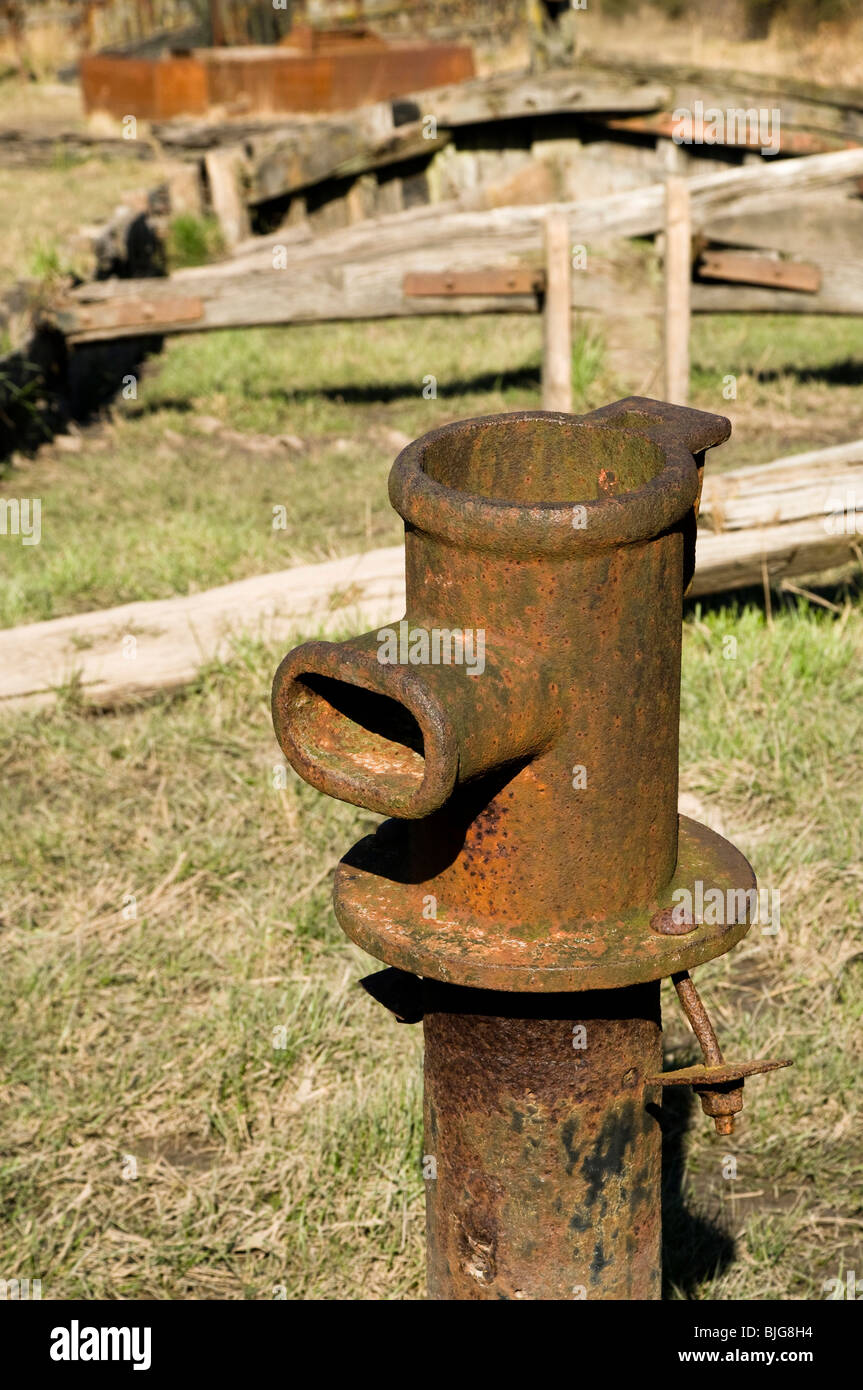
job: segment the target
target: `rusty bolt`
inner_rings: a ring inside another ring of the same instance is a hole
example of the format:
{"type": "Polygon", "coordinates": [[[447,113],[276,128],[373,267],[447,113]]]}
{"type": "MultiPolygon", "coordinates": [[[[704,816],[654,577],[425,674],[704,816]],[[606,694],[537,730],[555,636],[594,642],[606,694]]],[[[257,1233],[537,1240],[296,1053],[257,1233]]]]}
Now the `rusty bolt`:
{"type": "Polygon", "coordinates": [[[705,1063],[664,1073],[648,1078],[648,1084],[672,1085],[689,1084],[699,1097],[705,1114],[713,1118],[717,1134],[730,1135],[734,1129],[734,1115],[742,1110],[744,1080],[746,1076],[775,1070],[791,1064],[789,1060],[762,1060],[740,1063],[729,1063],[725,1061],[714,1029],[698,991],[686,970],[671,976],[682,1006],[702,1050],[705,1063]]]}
{"type": "Polygon", "coordinates": [[[676,908],[667,907],[654,914],[650,922],[650,927],[652,931],[660,935],[671,936],[687,935],[696,929],[697,924],[690,912],[676,908]]]}

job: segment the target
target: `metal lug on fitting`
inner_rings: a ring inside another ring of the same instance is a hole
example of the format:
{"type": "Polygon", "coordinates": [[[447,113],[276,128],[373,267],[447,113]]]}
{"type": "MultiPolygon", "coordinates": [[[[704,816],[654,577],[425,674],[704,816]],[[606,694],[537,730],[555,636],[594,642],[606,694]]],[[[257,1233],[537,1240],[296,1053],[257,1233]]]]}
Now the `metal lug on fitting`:
{"type": "Polygon", "coordinates": [[[725,1061],[709,1016],[688,971],[682,971],[672,977],[682,1007],[701,1047],[704,1058],[704,1064],[679,1069],[648,1078],[648,1084],[673,1085],[690,1085],[699,1097],[704,1113],[713,1118],[717,1134],[730,1135],[734,1130],[734,1115],[742,1110],[744,1080],[747,1076],[776,1070],[793,1064],[791,1059],[730,1063],[725,1061]]]}
{"type": "Polygon", "coordinates": [[[360,985],[370,996],[385,1007],[400,1023],[411,1024],[421,1022],[424,1016],[421,981],[414,975],[394,967],[381,970],[362,978],[360,985]]]}

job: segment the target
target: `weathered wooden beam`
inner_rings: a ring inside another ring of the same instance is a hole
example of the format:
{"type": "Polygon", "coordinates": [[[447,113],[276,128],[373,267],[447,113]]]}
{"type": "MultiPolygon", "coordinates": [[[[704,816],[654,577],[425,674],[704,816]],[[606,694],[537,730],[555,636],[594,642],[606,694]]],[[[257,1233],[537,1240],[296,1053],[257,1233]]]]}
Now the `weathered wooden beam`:
{"type": "Polygon", "coordinates": [[[250,226],[245,194],[245,174],[246,162],[242,150],[236,147],[229,147],[209,151],[204,158],[204,167],[211,207],[219,223],[226,247],[233,248],[249,235],[250,226]]]}
{"type": "Polygon", "coordinates": [[[764,465],[748,466],[722,475],[706,472],[700,504],[696,571],[691,593],[695,596],[726,589],[762,585],[764,573],[773,584],[793,575],[814,574],[860,558],[863,541],[863,439],[783,458],[764,465]]]}
{"type": "Polygon", "coordinates": [[[863,138],[863,89],[819,84],[778,74],[753,73],[729,68],[714,68],[688,63],[664,63],[653,58],[643,60],[587,51],[581,57],[586,74],[608,74],[666,83],[673,91],[673,108],[689,107],[696,98],[707,108],[779,106],[784,127],[839,135],[850,139],[863,138]]]}
{"type": "Polygon", "coordinates": [[[269,641],[285,640],[297,634],[360,630],[392,618],[404,608],[404,547],[398,546],[254,577],[189,596],[130,603],[110,609],[30,624],[0,632],[0,708],[53,703],[60,688],[74,681],[82,703],[100,708],[122,705],[189,684],[205,662],[230,658],[235,634],[251,631],[269,641]],[[135,633],[137,659],[129,662],[122,637],[135,633]]]}
{"type": "Polygon", "coordinates": [[[850,442],[782,457],[766,464],[744,467],[721,474],[705,473],[699,512],[699,524],[702,530],[716,533],[818,517],[828,519],[832,517],[834,500],[855,496],[859,499],[860,527],[863,532],[863,438],[850,442]]]}
{"type": "Polygon", "coordinates": [[[863,199],[856,188],[841,187],[821,190],[816,199],[804,193],[789,197],[778,218],[775,210],[736,213],[719,210],[703,227],[703,234],[709,241],[728,247],[759,248],[797,257],[853,261],[859,258],[863,241],[863,199]]]}
{"type": "Polygon", "coordinates": [[[92,132],[61,129],[51,130],[29,130],[16,127],[0,128],[0,166],[36,165],[49,164],[56,160],[59,152],[83,159],[96,156],[126,159],[153,160],[156,152],[151,142],[143,140],[127,140],[120,137],[98,135],[92,132]]]}
{"type": "Polygon", "coordinates": [[[586,78],[579,72],[561,71],[540,74],[507,73],[405,95],[397,99],[397,110],[410,118],[434,117],[438,126],[450,128],[546,114],[644,112],[658,109],[668,104],[670,93],[667,85],[649,80],[617,81],[595,74],[586,78]]]}
{"type": "MultiPolygon", "coordinates": [[[[406,257],[305,270],[300,278],[283,271],[246,270],[233,276],[217,275],[192,281],[175,276],[161,283],[153,280],[116,282],[128,291],[128,299],[120,298],[115,287],[101,298],[104,281],[89,288],[89,294],[67,298],[45,321],[56,323],[71,344],[137,336],[155,331],[165,334],[268,325],[443,314],[537,312],[536,274],[530,267],[524,281],[531,289],[484,293],[479,280],[476,293],[405,294],[406,257]],[[181,288],[195,291],[194,295],[177,293],[181,288]]],[[[739,284],[695,283],[690,288],[692,313],[810,313],[863,316],[863,263],[857,266],[822,266],[822,287],[817,294],[739,284]]],[[[647,283],[632,285],[630,268],[591,253],[591,272],[573,275],[572,309],[609,315],[642,315],[661,312],[659,293],[647,283]]]]}
{"type": "Polygon", "coordinates": [[[570,413],[572,409],[572,325],[571,252],[568,231],[568,223],[565,213],[555,210],[549,213],[545,226],[546,279],[543,315],[542,405],[545,410],[570,413]]]}
{"type": "Polygon", "coordinates": [[[421,157],[429,158],[451,141],[451,133],[444,129],[433,134],[419,122],[398,128],[383,137],[368,132],[355,122],[315,122],[306,129],[294,132],[255,157],[249,179],[248,202],[255,205],[302,191],[325,180],[353,177],[421,157]]]}
{"type": "Polygon", "coordinates": [[[791,575],[813,575],[854,561],[861,548],[862,535],[830,534],[825,528],[823,517],[786,524],[767,525],[751,530],[715,534],[698,532],[696,569],[689,596],[699,597],[709,593],[762,585],[764,572],[773,586],[791,575]]]}
{"type": "Polygon", "coordinates": [[[675,85],[684,82],[705,86],[709,85],[743,93],[757,91],[801,101],[809,101],[829,108],[863,110],[863,86],[827,85],[777,72],[761,73],[730,67],[719,67],[688,62],[666,62],[654,57],[639,59],[630,55],[619,55],[587,49],[582,54],[583,64],[588,71],[614,72],[675,85]]]}

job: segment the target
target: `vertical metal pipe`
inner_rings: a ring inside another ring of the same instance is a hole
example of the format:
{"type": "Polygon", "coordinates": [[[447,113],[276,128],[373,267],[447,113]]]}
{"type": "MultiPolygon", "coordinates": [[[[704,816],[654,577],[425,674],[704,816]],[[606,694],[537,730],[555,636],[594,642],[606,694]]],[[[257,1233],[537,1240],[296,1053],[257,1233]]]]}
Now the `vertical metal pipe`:
{"type": "Polygon", "coordinates": [[[659,1087],[645,1087],[645,1078],[661,1068],[661,1026],[658,982],[617,990],[541,996],[466,989],[427,981],[424,988],[425,1074],[425,1151],[429,1296],[434,1299],[657,1299],[660,1295],[660,1199],[661,1137],[657,1107],[659,1087]]]}

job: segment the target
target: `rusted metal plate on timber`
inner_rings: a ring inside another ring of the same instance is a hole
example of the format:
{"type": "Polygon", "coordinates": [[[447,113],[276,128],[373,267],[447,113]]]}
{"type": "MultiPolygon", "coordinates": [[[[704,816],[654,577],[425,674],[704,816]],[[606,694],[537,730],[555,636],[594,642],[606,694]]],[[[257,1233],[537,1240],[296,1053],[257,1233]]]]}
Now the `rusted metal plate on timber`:
{"type": "Polygon", "coordinates": [[[709,249],[703,252],[696,266],[699,277],[704,279],[747,284],[817,294],[821,285],[821,270],[814,264],[776,259],[767,256],[709,249]]]}
{"type": "Polygon", "coordinates": [[[67,336],[73,338],[79,335],[97,336],[102,331],[109,337],[112,330],[140,326],[143,333],[165,326],[200,321],[204,315],[204,304],[201,298],[166,296],[147,300],[129,297],[82,304],[66,301],[57,311],[57,322],[67,336]]]}
{"type": "Polygon", "coordinates": [[[545,271],[527,267],[514,267],[466,271],[430,272],[407,272],[403,281],[403,291],[406,297],[436,297],[529,295],[542,291],[545,286],[545,271]]]}

